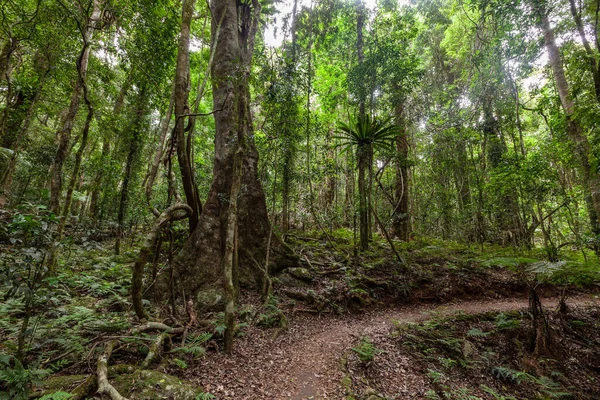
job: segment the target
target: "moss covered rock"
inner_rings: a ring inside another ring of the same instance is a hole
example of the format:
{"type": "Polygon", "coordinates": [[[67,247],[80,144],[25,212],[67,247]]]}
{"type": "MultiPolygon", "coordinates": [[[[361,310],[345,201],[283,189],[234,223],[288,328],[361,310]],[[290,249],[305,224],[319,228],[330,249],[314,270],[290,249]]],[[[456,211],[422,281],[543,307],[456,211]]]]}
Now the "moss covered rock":
{"type": "Polygon", "coordinates": [[[199,291],[196,297],[196,307],[198,312],[201,313],[222,310],[224,305],[224,296],[222,288],[209,288],[211,287],[199,291]]]}
{"type": "Polygon", "coordinates": [[[312,274],[308,269],[300,267],[296,268],[288,268],[287,271],[289,274],[303,281],[310,282],[314,279],[313,278],[312,274]]]}
{"type": "Polygon", "coordinates": [[[144,400],[175,399],[194,399],[198,394],[202,393],[201,389],[193,386],[189,383],[182,380],[176,377],[152,370],[140,370],[130,374],[123,374],[116,377],[111,382],[116,389],[124,396],[131,400],[137,399],[144,400]]]}

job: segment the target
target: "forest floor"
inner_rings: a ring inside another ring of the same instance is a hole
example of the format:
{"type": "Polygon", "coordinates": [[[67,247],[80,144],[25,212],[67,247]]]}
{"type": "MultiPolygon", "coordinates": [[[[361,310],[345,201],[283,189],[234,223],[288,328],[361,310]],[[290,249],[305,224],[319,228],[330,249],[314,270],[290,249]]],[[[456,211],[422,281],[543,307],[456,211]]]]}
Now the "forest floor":
{"type": "MultiPolygon", "coordinates": [[[[162,334],[155,331],[139,331],[140,323],[132,312],[129,291],[131,267],[139,246],[134,239],[120,256],[113,255],[111,239],[93,240],[87,233],[64,249],[59,273],[42,281],[29,292],[22,289],[41,259],[35,248],[0,243],[0,257],[7,279],[0,287],[5,296],[0,308],[0,398],[86,399],[95,392],[96,363],[109,342],[119,341],[110,361],[107,378],[128,399],[344,399],[348,400],[405,399],[507,400],[514,399],[600,399],[600,270],[595,256],[578,250],[562,251],[560,262],[548,262],[542,249],[522,250],[488,245],[484,248],[424,237],[407,243],[394,242],[399,260],[389,243],[376,235],[369,250],[355,256],[351,231],[336,230],[328,238],[319,232],[291,232],[285,240],[299,256],[300,264],[273,277],[273,294],[264,302],[253,289],[241,291],[237,316],[238,330],[232,356],[222,353],[223,313],[215,312],[197,316],[203,322],[185,334],[172,334],[172,340],[144,367],[140,366],[162,334]],[[545,306],[536,328],[528,310],[528,295],[533,286],[545,306]],[[24,368],[14,360],[21,331],[24,339],[24,368]],[[558,306],[561,295],[566,295],[568,308],[558,306]],[[30,325],[23,323],[30,303],[30,325]],[[548,326],[545,336],[539,327],[548,326]]],[[[154,320],[166,322],[182,331],[184,311],[175,319],[168,307],[145,302],[154,320]]],[[[168,270],[168,264],[158,258],[160,270],[168,270]]]]}
{"type": "MultiPolygon", "coordinates": [[[[452,319],[457,316],[510,312],[524,312],[528,306],[528,298],[508,298],[504,299],[457,301],[442,305],[428,304],[409,304],[397,307],[366,311],[358,315],[326,316],[302,315],[292,318],[286,333],[273,338],[273,332],[257,329],[248,330],[245,336],[237,341],[233,356],[221,354],[208,358],[195,365],[191,373],[195,376],[193,380],[221,399],[344,399],[348,394],[350,382],[346,376],[348,371],[344,363],[348,354],[361,338],[369,337],[375,343],[385,341],[400,325],[442,319],[452,319]]],[[[386,378],[393,381],[393,388],[389,386],[387,392],[396,392],[396,399],[424,399],[431,386],[428,378],[420,366],[414,363],[411,355],[407,353],[390,363],[383,361],[378,367],[385,371],[386,378]]],[[[600,306],[600,297],[583,295],[567,300],[570,307],[600,306]]],[[[557,298],[542,300],[546,308],[556,308],[559,302],[557,298]]],[[[379,399],[374,388],[363,390],[366,399],[370,395],[379,399]]]]}

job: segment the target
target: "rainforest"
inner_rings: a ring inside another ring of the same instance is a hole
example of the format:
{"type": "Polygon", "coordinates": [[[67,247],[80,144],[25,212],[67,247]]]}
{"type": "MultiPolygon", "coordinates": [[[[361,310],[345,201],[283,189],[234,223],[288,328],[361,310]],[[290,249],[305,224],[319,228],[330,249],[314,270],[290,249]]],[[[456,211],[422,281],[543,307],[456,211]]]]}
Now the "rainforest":
{"type": "Polygon", "coordinates": [[[600,399],[600,1],[581,0],[0,0],[0,399],[190,399],[501,400],[600,399]]]}

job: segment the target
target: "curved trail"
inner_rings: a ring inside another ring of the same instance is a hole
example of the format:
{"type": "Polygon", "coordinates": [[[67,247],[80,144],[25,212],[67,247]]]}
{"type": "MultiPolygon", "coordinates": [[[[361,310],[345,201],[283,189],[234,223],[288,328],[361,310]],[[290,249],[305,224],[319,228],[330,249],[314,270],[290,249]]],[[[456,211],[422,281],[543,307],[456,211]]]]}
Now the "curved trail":
{"type": "MultiPolygon", "coordinates": [[[[436,315],[450,316],[459,312],[474,314],[489,311],[505,311],[522,309],[528,306],[528,298],[500,299],[452,302],[443,305],[431,304],[419,305],[409,304],[394,308],[374,310],[358,315],[326,316],[305,316],[291,318],[289,329],[273,340],[273,331],[250,328],[246,336],[237,340],[233,356],[218,354],[201,361],[191,371],[196,377],[196,382],[220,399],[340,399],[345,397],[339,382],[343,376],[340,367],[340,357],[359,337],[367,335],[372,338],[389,333],[394,321],[405,322],[419,322],[429,319],[432,313],[436,315]]],[[[569,306],[600,305],[600,298],[583,296],[566,299],[569,306]]],[[[412,376],[408,369],[398,366],[409,394],[411,382],[423,379],[417,376],[412,376]]],[[[559,299],[541,299],[544,307],[556,307],[559,299]]]]}

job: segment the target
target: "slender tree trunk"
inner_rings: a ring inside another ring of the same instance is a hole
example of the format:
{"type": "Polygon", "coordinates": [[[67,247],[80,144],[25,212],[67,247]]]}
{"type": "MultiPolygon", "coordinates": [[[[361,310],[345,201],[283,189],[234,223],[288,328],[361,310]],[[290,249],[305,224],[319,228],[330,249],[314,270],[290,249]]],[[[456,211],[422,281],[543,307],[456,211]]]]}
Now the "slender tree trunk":
{"type": "Polygon", "coordinates": [[[404,115],[404,104],[398,103],[395,109],[395,119],[400,133],[396,141],[396,145],[398,161],[396,171],[396,180],[395,185],[396,191],[395,195],[397,203],[393,223],[393,228],[395,236],[404,241],[409,241],[411,230],[410,218],[409,171],[408,157],[409,159],[409,145],[408,136],[406,130],[406,123],[404,115]]]}
{"type": "MultiPolygon", "coordinates": [[[[263,273],[254,269],[254,262],[266,258],[270,227],[264,193],[258,177],[258,154],[253,139],[253,128],[250,110],[249,76],[255,35],[258,28],[260,9],[259,0],[254,0],[249,4],[240,4],[235,0],[213,0],[211,4],[212,14],[212,36],[215,37],[219,19],[223,21],[215,47],[214,62],[211,69],[214,107],[221,111],[215,112],[215,155],[213,167],[213,182],[196,228],[175,261],[180,276],[186,278],[181,283],[187,296],[192,295],[203,289],[223,287],[229,282],[224,282],[223,260],[226,255],[226,237],[229,230],[228,221],[235,170],[235,155],[242,137],[246,142],[242,162],[241,188],[237,200],[237,231],[240,253],[240,283],[259,283],[263,273]]],[[[290,255],[290,251],[277,237],[273,236],[270,249],[270,272],[295,264],[296,258],[290,255]]]]}
{"type": "Polygon", "coordinates": [[[69,185],[68,185],[62,214],[62,218],[59,225],[58,235],[58,241],[61,241],[62,232],[70,213],[72,197],[76,184],[78,178],[84,152],[87,146],[90,127],[94,113],[94,109],[89,98],[89,90],[81,70],[79,68],[79,73],[80,85],[82,89],[84,101],[88,110],[83,130],[79,149],[77,151],[75,157],[75,161],[69,185]]]}
{"type": "Polygon", "coordinates": [[[193,17],[195,0],[184,0],[182,11],[182,21],[179,42],[175,80],[175,114],[176,116],[175,125],[172,136],[176,142],[176,148],[186,202],[192,208],[193,212],[189,219],[189,227],[191,233],[197,225],[201,206],[192,168],[191,150],[188,146],[185,133],[190,131],[193,117],[186,117],[190,112],[188,104],[189,88],[189,46],[190,40],[191,24],[193,17]],[[187,128],[185,125],[185,120],[189,120],[187,128]]]}
{"type": "Polygon", "coordinates": [[[588,210],[592,230],[596,235],[600,234],[600,222],[598,218],[600,215],[600,176],[598,172],[592,168],[590,160],[590,144],[575,114],[575,105],[572,97],[570,91],[559,50],[557,46],[553,29],[551,28],[544,2],[542,1],[532,1],[532,5],[538,16],[540,21],[540,26],[542,30],[546,47],[549,55],[549,62],[552,69],[557,89],[565,115],[567,122],[567,132],[574,145],[574,149],[583,177],[583,184],[586,203],[588,210]]]}
{"type": "Polygon", "coordinates": [[[588,62],[594,83],[594,90],[597,101],[600,102],[600,70],[598,66],[596,51],[599,51],[600,49],[592,49],[585,33],[584,25],[580,15],[577,10],[575,0],[569,0],[571,13],[574,19],[581,40],[586,51],[588,62]]]}
{"type": "Polygon", "coordinates": [[[359,202],[359,229],[360,233],[359,237],[360,249],[363,251],[368,249],[369,239],[368,222],[369,222],[367,206],[368,206],[367,184],[365,175],[368,170],[368,148],[367,150],[364,145],[358,147],[356,156],[358,164],[358,180],[359,202]]]}
{"type": "MultiPolygon", "coordinates": [[[[69,106],[64,112],[64,117],[61,122],[61,128],[56,132],[55,141],[57,148],[55,156],[50,169],[50,210],[57,215],[60,213],[60,198],[62,190],[62,169],[70,148],[71,133],[73,128],[79,107],[82,87],[79,76],[74,86],[69,106]]],[[[94,22],[99,20],[101,15],[100,0],[93,0],[93,9],[86,24],[83,34],[83,39],[84,45],[77,61],[78,65],[79,75],[85,79],[87,72],[91,48],[88,44],[91,40],[95,29],[94,22]]]]}
{"type": "Polygon", "coordinates": [[[134,70],[131,69],[128,77],[121,88],[120,88],[118,96],[113,107],[111,117],[108,121],[104,120],[102,124],[102,129],[104,136],[102,140],[102,146],[99,166],[93,181],[90,203],[90,209],[92,220],[97,220],[100,210],[100,205],[99,201],[102,184],[107,167],[106,165],[108,161],[111,148],[111,142],[114,137],[111,133],[117,130],[112,126],[109,125],[114,122],[113,118],[119,117],[123,109],[126,97],[132,83],[134,70]]]}
{"type": "Polygon", "coordinates": [[[139,151],[140,145],[140,140],[143,127],[143,122],[146,115],[147,99],[147,89],[142,87],[138,96],[138,100],[136,103],[136,108],[134,120],[131,127],[131,132],[128,134],[131,135],[129,149],[123,176],[117,221],[117,231],[115,245],[115,254],[120,254],[120,246],[123,233],[123,225],[128,204],[129,198],[129,188],[130,182],[133,176],[134,163],[139,151]]]}
{"type": "MultiPolygon", "coordinates": [[[[358,66],[362,65],[364,61],[364,50],[363,52],[364,42],[363,31],[365,20],[365,8],[362,0],[356,0],[355,7],[356,5],[357,21],[357,50],[358,66]]],[[[359,103],[359,117],[362,119],[365,115],[365,100],[364,85],[365,84],[361,83],[359,103]]]]}
{"type": "Polygon", "coordinates": [[[355,185],[354,166],[350,164],[352,164],[352,154],[348,152],[346,157],[345,176],[345,183],[344,216],[344,222],[346,226],[351,225],[354,220],[355,211],[354,204],[354,192],[355,185]]]}

